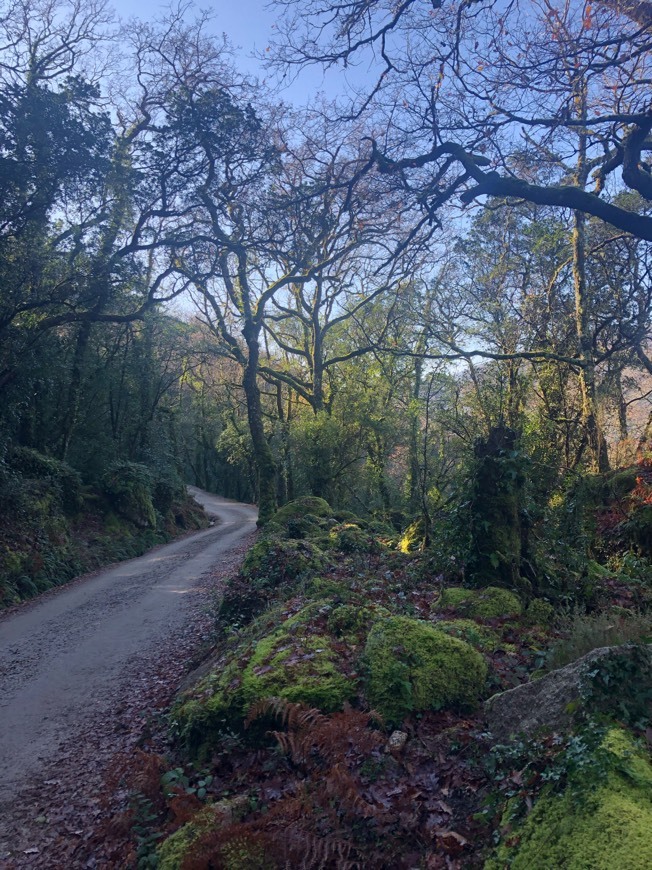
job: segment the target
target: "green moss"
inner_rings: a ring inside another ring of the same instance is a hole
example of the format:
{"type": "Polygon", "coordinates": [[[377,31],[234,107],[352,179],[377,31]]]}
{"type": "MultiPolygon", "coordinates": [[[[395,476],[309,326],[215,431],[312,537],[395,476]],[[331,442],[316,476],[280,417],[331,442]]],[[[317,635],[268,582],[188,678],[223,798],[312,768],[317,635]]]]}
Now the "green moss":
{"type": "Polygon", "coordinates": [[[174,708],[172,718],[174,730],[193,755],[201,755],[227,731],[242,731],[247,714],[252,704],[265,698],[278,697],[293,702],[302,702],[328,712],[340,709],[345,702],[354,699],[357,689],[357,681],[343,673],[339,667],[339,656],[333,651],[331,638],[314,628],[314,621],[332,606],[329,601],[320,600],[311,603],[289,618],[278,628],[269,629],[269,620],[266,615],[259,618],[247,629],[242,642],[228,653],[228,657],[217,662],[214,670],[193,687],[174,708]]]}
{"type": "Polygon", "coordinates": [[[378,605],[361,606],[353,604],[341,604],[333,609],[327,620],[327,626],[330,632],[337,636],[347,636],[356,635],[362,632],[366,633],[371,626],[380,619],[390,617],[390,612],[386,608],[378,605]]]}
{"type": "Polygon", "coordinates": [[[362,530],[359,526],[352,524],[339,524],[330,529],[329,540],[330,546],[342,552],[349,553],[374,550],[379,548],[378,542],[366,532],[362,530]]]}
{"type": "Polygon", "coordinates": [[[355,694],[355,683],[338,671],[336,664],[337,658],[331,647],[330,639],[323,635],[295,632],[292,636],[285,628],[258,643],[242,678],[242,700],[245,713],[254,702],[267,697],[278,697],[291,702],[302,702],[326,712],[330,712],[341,708],[345,701],[352,699],[355,694]]]}
{"type": "Polygon", "coordinates": [[[483,589],[468,589],[460,587],[450,587],[443,590],[437,605],[437,609],[451,608],[466,616],[486,619],[517,616],[521,614],[522,610],[521,602],[515,594],[503,588],[489,586],[483,589]]]}
{"type": "Polygon", "coordinates": [[[354,593],[346,583],[334,580],[328,577],[316,577],[310,581],[307,587],[307,595],[311,597],[326,597],[341,601],[347,601],[354,597],[354,593]]]}
{"type": "Polygon", "coordinates": [[[448,636],[428,623],[406,617],[392,617],[376,623],[369,632],[364,657],[367,671],[366,690],[370,703],[384,718],[388,724],[399,723],[411,711],[436,710],[450,706],[470,706],[476,702],[487,675],[487,667],[481,655],[464,641],[448,636]]]}
{"type": "Polygon", "coordinates": [[[434,628],[451,636],[459,638],[480,651],[492,652],[502,646],[499,634],[489,627],[481,625],[469,619],[459,619],[434,623],[434,628]]]}
{"type": "Polygon", "coordinates": [[[215,820],[215,814],[212,807],[207,807],[197,813],[191,821],[185,824],[160,844],[157,850],[158,861],[157,866],[158,870],[180,870],[193,844],[205,833],[210,830],[215,820]]]}
{"type": "Polygon", "coordinates": [[[626,870],[647,870],[652,864],[652,765],[628,734],[618,728],[609,732],[595,754],[602,773],[596,780],[594,764],[573,773],[562,796],[550,791],[540,798],[522,824],[512,831],[485,866],[486,870],[500,870],[507,866],[515,870],[548,870],[553,867],[563,867],[569,870],[612,870],[617,867],[626,870]]]}
{"type": "Polygon", "coordinates": [[[290,502],[279,509],[274,515],[271,520],[273,524],[284,525],[290,520],[304,517],[308,514],[318,517],[330,517],[333,513],[331,507],[324,499],[313,496],[305,496],[290,502]]]}
{"type": "Polygon", "coordinates": [[[537,598],[532,600],[526,609],[525,616],[528,623],[532,625],[536,625],[545,627],[550,626],[555,616],[555,609],[549,602],[544,599],[537,598]]]}

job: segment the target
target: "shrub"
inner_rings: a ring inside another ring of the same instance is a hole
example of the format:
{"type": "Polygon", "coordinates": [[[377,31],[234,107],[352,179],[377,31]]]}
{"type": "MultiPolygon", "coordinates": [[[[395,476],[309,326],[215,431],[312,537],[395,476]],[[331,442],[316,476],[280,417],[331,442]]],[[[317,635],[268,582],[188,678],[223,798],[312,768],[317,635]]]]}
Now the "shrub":
{"type": "Polygon", "coordinates": [[[143,465],[125,461],[115,461],[108,468],[102,479],[103,490],[111,503],[117,511],[140,528],[156,528],[156,515],[152,501],[153,477],[149,469],[143,465]]]}
{"type": "Polygon", "coordinates": [[[17,446],[12,449],[10,455],[11,466],[25,477],[38,480],[49,480],[55,488],[56,492],[64,511],[71,514],[78,512],[82,506],[82,484],[80,474],[66,463],[43,454],[31,448],[17,446]]]}
{"type": "Polygon", "coordinates": [[[152,492],[152,502],[155,509],[163,515],[168,513],[176,501],[183,498],[185,494],[185,488],[183,483],[177,475],[173,474],[168,474],[155,477],[152,492]]]}
{"type": "Polygon", "coordinates": [[[652,642],[652,615],[647,614],[629,613],[616,614],[608,612],[588,615],[577,611],[575,613],[560,616],[557,621],[557,626],[564,636],[551,647],[546,664],[548,669],[556,669],[575,661],[594,649],[619,645],[631,642],[652,642]]]}

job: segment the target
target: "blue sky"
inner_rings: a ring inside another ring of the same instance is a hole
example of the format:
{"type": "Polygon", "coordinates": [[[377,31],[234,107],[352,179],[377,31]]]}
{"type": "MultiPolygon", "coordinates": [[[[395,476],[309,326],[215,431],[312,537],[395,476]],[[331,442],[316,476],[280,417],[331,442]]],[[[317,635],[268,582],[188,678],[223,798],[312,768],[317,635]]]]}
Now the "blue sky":
{"type": "MultiPolygon", "coordinates": [[[[273,36],[273,27],[278,17],[265,0],[198,0],[195,8],[208,9],[214,14],[213,27],[216,34],[226,33],[237,52],[237,66],[244,72],[257,75],[261,79],[269,76],[260,63],[254,56],[256,52],[264,52],[273,36]]],[[[336,89],[331,81],[326,83],[320,70],[316,68],[302,72],[298,80],[282,92],[282,99],[300,105],[310,101],[316,92],[324,90],[336,97],[336,89]]],[[[156,0],[142,0],[138,5],[131,0],[108,0],[120,17],[127,19],[133,16],[143,19],[153,19],[162,13],[170,4],[156,0]]],[[[340,83],[339,89],[344,87],[341,77],[335,74],[340,83]]]]}

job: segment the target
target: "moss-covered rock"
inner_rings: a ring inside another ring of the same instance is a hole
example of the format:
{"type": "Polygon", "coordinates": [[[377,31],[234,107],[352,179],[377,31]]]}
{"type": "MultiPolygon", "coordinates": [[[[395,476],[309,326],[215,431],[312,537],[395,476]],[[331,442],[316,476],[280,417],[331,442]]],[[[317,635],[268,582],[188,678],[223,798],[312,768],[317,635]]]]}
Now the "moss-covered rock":
{"type": "Polygon", "coordinates": [[[271,522],[278,525],[284,525],[290,520],[301,518],[309,514],[319,518],[331,517],[333,512],[328,502],[322,498],[314,496],[305,496],[287,503],[276,512],[272,518],[271,522]]]}
{"type": "Polygon", "coordinates": [[[343,602],[347,602],[355,598],[355,594],[347,583],[327,577],[321,577],[319,576],[314,578],[308,583],[306,588],[307,594],[310,598],[328,598],[343,602]]]}
{"type": "Polygon", "coordinates": [[[291,702],[301,702],[327,713],[341,708],[344,702],[353,698],[356,690],[355,683],[338,671],[337,658],[328,636],[297,631],[290,633],[287,625],[281,630],[259,642],[243,675],[241,691],[244,711],[257,701],[269,697],[278,697],[291,702]]]}
{"type": "Polygon", "coordinates": [[[173,715],[176,730],[192,754],[200,754],[227,731],[242,731],[246,717],[252,705],[266,698],[279,698],[292,702],[301,702],[328,712],[339,709],[357,694],[357,680],[343,672],[340,658],[333,648],[333,639],[314,624],[331,611],[332,603],[323,600],[311,603],[283,622],[280,628],[268,630],[260,637],[256,629],[258,621],[269,628],[269,621],[263,616],[249,627],[242,643],[221,660],[216,661],[212,670],[185,695],[175,707],[173,715]]]}
{"type": "Polygon", "coordinates": [[[438,610],[447,609],[453,609],[462,615],[477,618],[487,619],[519,616],[522,611],[522,605],[518,597],[507,589],[489,586],[483,589],[469,589],[461,587],[449,587],[443,590],[441,595],[435,606],[438,610]]]}
{"type": "Polygon", "coordinates": [[[462,640],[481,651],[491,652],[502,646],[500,635],[491,628],[480,624],[470,619],[458,619],[454,620],[445,620],[434,623],[434,628],[444,632],[448,635],[462,640]]]}
{"type": "Polygon", "coordinates": [[[335,520],[339,523],[354,524],[362,528],[367,528],[367,522],[351,511],[345,510],[338,510],[340,511],[335,511],[333,515],[335,520]]]}
{"type": "Polygon", "coordinates": [[[551,625],[555,616],[555,610],[552,604],[544,599],[536,598],[529,603],[525,613],[525,619],[531,625],[546,627],[551,625]]]}
{"type": "Polygon", "coordinates": [[[335,525],[330,531],[329,536],[329,543],[331,547],[345,553],[363,552],[368,552],[378,550],[380,546],[377,540],[357,525],[349,523],[335,525]]]}
{"type": "Polygon", "coordinates": [[[364,659],[366,667],[366,691],[370,703],[384,718],[388,724],[400,723],[407,714],[413,711],[436,710],[451,706],[470,706],[477,702],[487,675],[487,667],[481,655],[467,643],[438,630],[428,623],[406,617],[392,617],[376,623],[370,631],[365,648],[364,659]]]}
{"type": "Polygon", "coordinates": [[[287,581],[301,580],[324,566],[324,554],[313,542],[300,540],[296,541],[284,540],[273,537],[264,537],[249,550],[242,563],[241,574],[249,580],[255,588],[275,587],[287,581]]]}
{"type": "Polygon", "coordinates": [[[521,824],[509,831],[495,854],[485,865],[486,870],[502,870],[505,866],[517,870],[546,870],[561,866],[569,870],[615,870],[647,870],[652,864],[652,768],[648,758],[627,732],[619,729],[609,731],[590,763],[583,765],[570,774],[567,787],[561,796],[550,789],[539,798],[533,809],[521,824]]]}

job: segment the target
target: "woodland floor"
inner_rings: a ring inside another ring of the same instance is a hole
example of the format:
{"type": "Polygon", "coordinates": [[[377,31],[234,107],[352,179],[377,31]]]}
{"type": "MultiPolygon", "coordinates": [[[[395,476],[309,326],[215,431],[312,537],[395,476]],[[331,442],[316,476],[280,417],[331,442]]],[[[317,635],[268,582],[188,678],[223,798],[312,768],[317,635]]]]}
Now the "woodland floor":
{"type": "Polygon", "coordinates": [[[222,517],[217,526],[156,549],[145,556],[108,570],[15,609],[0,620],[0,755],[3,778],[0,784],[0,868],[95,868],[124,866],[131,840],[128,792],[119,785],[125,768],[133,767],[140,745],[157,746],[158,735],[164,733],[160,718],[182,679],[210,644],[214,629],[213,604],[227,577],[235,571],[254,538],[255,509],[217,500],[206,507],[222,517]]]}

